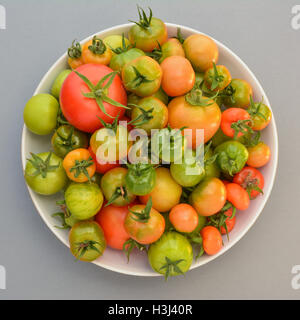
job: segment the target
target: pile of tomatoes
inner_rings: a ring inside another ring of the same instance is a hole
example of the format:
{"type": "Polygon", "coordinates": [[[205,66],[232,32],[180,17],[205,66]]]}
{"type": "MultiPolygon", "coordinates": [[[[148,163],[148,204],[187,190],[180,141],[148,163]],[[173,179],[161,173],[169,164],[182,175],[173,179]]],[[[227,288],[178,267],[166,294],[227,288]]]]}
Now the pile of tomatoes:
{"type": "Polygon", "coordinates": [[[193,260],[203,254],[215,255],[223,248],[223,234],[228,236],[236,224],[236,212],[247,210],[251,200],[263,194],[264,178],[259,169],[268,163],[271,154],[270,149],[261,139],[260,132],[269,124],[272,115],[270,109],[262,102],[254,102],[252,98],[252,88],[245,80],[233,79],[227,67],[217,64],[219,54],[217,45],[210,37],[195,33],[184,40],[180,30],[175,38],[169,38],[166,25],[160,20],[138,8],[140,20],[131,26],[127,39],[124,35],[112,35],[102,39],[97,36],[83,45],[74,41],[68,51],[68,63],[70,68],[60,73],[54,83],[50,94],[39,94],[29,99],[24,111],[24,122],[29,130],[38,135],[51,135],[52,151],[31,155],[26,164],[25,179],[30,188],[41,195],[50,195],[63,191],[64,199],[56,204],[62,209],[52,216],[62,218],[62,228],[70,229],[69,239],[71,252],[79,260],[92,261],[100,257],[108,246],[116,250],[124,250],[128,258],[133,249],[146,250],[151,268],[167,277],[182,274],[189,270],[193,260]],[[149,138],[149,147],[152,141],[151,130],[159,129],[160,136],[167,137],[176,129],[181,140],[179,147],[184,153],[190,150],[193,155],[200,146],[194,136],[198,129],[204,129],[204,161],[176,163],[174,154],[178,144],[170,143],[170,162],[166,161],[159,147],[157,154],[158,164],[127,162],[131,151],[138,142],[128,138],[132,128],[144,131],[149,138]],[[97,151],[104,143],[118,147],[114,161],[105,161],[97,151]],[[111,129],[116,135],[101,142],[98,137],[104,136],[111,129]],[[181,134],[184,128],[192,129],[193,135],[186,137],[181,134]],[[188,169],[197,169],[197,174],[187,174],[188,169]],[[122,125],[125,120],[129,126],[122,125]]]}

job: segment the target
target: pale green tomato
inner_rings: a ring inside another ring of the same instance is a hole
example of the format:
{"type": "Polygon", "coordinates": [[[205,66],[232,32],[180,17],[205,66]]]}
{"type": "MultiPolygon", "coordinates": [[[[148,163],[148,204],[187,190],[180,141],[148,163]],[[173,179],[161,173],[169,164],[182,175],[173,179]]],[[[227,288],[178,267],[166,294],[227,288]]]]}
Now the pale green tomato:
{"type": "Polygon", "coordinates": [[[59,99],[61,88],[65,80],[72,71],[69,69],[65,70],[63,70],[57,77],[54,82],[51,90],[51,94],[56,98],[59,99]]]}

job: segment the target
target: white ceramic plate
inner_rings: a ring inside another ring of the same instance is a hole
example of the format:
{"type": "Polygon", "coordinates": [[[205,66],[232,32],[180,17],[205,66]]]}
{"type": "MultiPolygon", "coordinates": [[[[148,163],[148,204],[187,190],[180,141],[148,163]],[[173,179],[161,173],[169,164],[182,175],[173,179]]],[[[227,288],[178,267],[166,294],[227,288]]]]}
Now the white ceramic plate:
{"type": "MultiPolygon", "coordinates": [[[[262,211],[271,191],[276,173],[278,152],[278,140],[275,120],[273,115],[271,123],[263,132],[262,139],[270,146],[272,153],[271,161],[261,170],[265,178],[265,182],[264,195],[251,202],[249,209],[243,212],[238,212],[236,226],[230,235],[230,242],[224,236],[224,247],[219,253],[213,256],[204,255],[198,261],[193,263],[191,269],[201,266],[216,258],[228,250],[241,239],[254,223],[262,211]]],[[[121,273],[138,276],[159,276],[151,268],[149,264],[145,253],[141,252],[137,252],[133,253],[129,263],[123,253],[109,248],[108,247],[103,256],[94,262],[97,265],[110,270],[121,273]]],[[[219,63],[227,66],[234,78],[240,78],[244,79],[250,83],[253,89],[254,95],[254,100],[259,100],[263,97],[266,104],[270,106],[268,99],[262,87],[254,75],[243,61],[229,49],[221,43],[215,40],[218,46],[220,54],[219,63]]],[[[68,232],[54,227],[58,222],[50,216],[57,211],[56,200],[62,199],[62,195],[47,197],[39,195],[29,189],[29,193],[36,208],[43,220],[55,235],[68,247],[68,232]]],[[[38,153],[50,150],[50,136],[41,137],[33,134],[24,126],[22,137],[22,163],[24,168],[30,152],[38,153]]],[[[53,82],[56,77],[63,69],[67,68],[67,56],[65,53],[50,69],[43,78],[36,90],[34,94],[45,93],[49,92],[53,82]]],[[[132,24],[124,24],[96,33],[102,38],[110,35],[117,34],[127,33],[132,24]]],[[[182,26],[167,23],[169,36],[175,36],[178,28],[180,26],[184,37],[201,32],[182,26]]],[[[83,43],[92,38],[92,36],[82,41],[83,43]]]]}

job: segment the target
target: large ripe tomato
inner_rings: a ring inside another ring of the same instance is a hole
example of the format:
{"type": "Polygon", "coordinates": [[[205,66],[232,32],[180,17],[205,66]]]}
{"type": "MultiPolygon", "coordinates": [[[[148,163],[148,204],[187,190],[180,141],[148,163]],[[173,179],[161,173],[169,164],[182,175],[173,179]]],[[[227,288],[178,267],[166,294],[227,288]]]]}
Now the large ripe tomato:
{"type": "Polygon", "coordinates": [[[114,249],[121,250],[123,249],[124,243],[130,239],[129,233],[125,230],[124,224],[128,211],[128,206],[118,207],[110,205],[102,208],[95,218],[95,220],[99,223],[103,230],[107,245],[114,249]]]}
{"type": "MultiPolygon", "coordinates": [[[[111,99],[120,104],[125,106],[127,103],[127,97],[126,92],[118,75],[112,73],[112,76],[115,76],[109,88],[103,90],[103,85],[107,84],[110,79],[106,79],[101,87],[94,92],[97,96],[98,101],[102,99],[102,102],[105,112],[100,107],[94,98],[87,97],[83,94],[91,95],[91,91],[88,85],[73,71],[66,79],[61,89],[60,100],[62,111],[65,117],[70,123],[81,131],[90,132],[94,132],[95,131],[103,126],[99,118],[108,123],[112,123],[114,119],[117,115],[123,116],[125,109],[107,102],[111,99]]],[[[76,71],[88,78],[95,87],[101,79],[114,71],[107,66],[94,64],[86,64],[76,69],[76,71]]]]}
{"type": "Polygon", "coordinates": [[[168,105],[169,115],[169,123],[171,127],[179,129],[185,127],[192,129],[192,137],[187,137],[188,142],[190,146],[196,147],[201,141],[197,143],[196,136],[196,129],[204,129],[204,141],[205,143],[212,138],[212,137],[217,131],[220,125],[221,119],[221,112],[219,107],[215,101],[211,100],[208,101],[206,106],[196,105],[191,104],[187,101],[185,96],[175,97],[168,105]]]}

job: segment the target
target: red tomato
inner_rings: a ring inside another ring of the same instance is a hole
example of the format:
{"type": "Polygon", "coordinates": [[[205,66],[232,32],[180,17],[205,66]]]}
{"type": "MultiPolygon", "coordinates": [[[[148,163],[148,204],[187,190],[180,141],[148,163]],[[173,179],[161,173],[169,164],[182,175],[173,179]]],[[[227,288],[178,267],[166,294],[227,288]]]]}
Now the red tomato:
{"type": "Polygon", "coordinates": [[[243,136],[245,134],[242,132],[247,132],[248,130],[247,126],[249,126],[250,122],[251,121],[246,121],[251,119],[251,117],[249,113],[245,110],[240,108],[229,108],[222,113],[221,123],[220,127],[224,134],[232,138],[236,136],[237,137],[243,136]]]}
{"type": "Polygon", "coordinates": [[[118,163],[114,164],[112,163],[108,163],[102,164],[98,162],[97,161],[96,156],[92,150],[92,149],[90,146],[88,149],[91,155],[91,156],[96,164],[96,172],[103,174],[112,169],[118,167],[120,167],[120,164],[118,163]]]}
{"type": "Polygon", "coordinates": [[[230,183],[226,185],[227,196],[227,200],[231,203],[239,210],[245,210],[249,207],[250,203],[249,195],[248,195],[247,191],[238,184],[236,183],[230,183]]]}
{"type": "MultiPolygon", "coordinates": [[[[111,115],[111,118],[102,111],[94,98],[86,97],[82,94],[91,93],[91,91],[86,83],[73,71],[66,79],[61,89],[60,100],[62,111],[66,119],[75,127],[82,131],[89,132],[91,133],[104,126],[99,119],[100,118],[107,123],[112,123],[114,119],[118,114],[121,118],[126,110],[124,108],[115,106],[103,100],[103,105],[107,114],[111,115]]],[[[114,71],[105,65],[87,64],[76,69],[76,71],[88,78],[94,86],[104,77],[114,71]]],[[[98,94],[106,95],[111,99],[125,106],[127,105],[127,95],[119,76],[115,75],[114,79],[108,89],[101,93],[101,90],[98,90],[98,94]]],[[[104,83],[104,85],[108,82],[108,78],[104,83]]]]}
{"type": "Polygon", "coordinates": [[[128,211],[128,206],[121,207],[117,207],[110,205],[102,208],[95,218],[98,223],[102,227],[107,244],[110,247],[118,250],[122,250],[125,242],[131,238],[125,229],[124,224],[128,211]]]}
{"type": "Polygon", "coordinates": [[[221,250],[223,244],[222,237],[220,232],[216,227],[210,226],[206,226],[200,231],[203,241],[203,248],[206,254],[211,255],[213,255],[217,253],[221,250]]]}
{"type": "Polygon", "coordinates": [[[232,219],[233,209],[231,208],[224,212],[224,214],[229,217],[225,220],[225,222],[227,229],[227,233],[224,226],[221,226],[220,230],[221,232],[221,234],[225,234],[231,232],[235,225],[236,221],[236,217],[235,215],[232,219]]]}
{"type": "Polygon", "coordinates": [[[234,176],[233,182],[238,184],[242,186],[247,191],[250,196],[251,200],[257,197],[262,192],[264,185],[264,178],[262,174],[257,169],[250,167],[244,167],[241,171],[234,176]]]}

